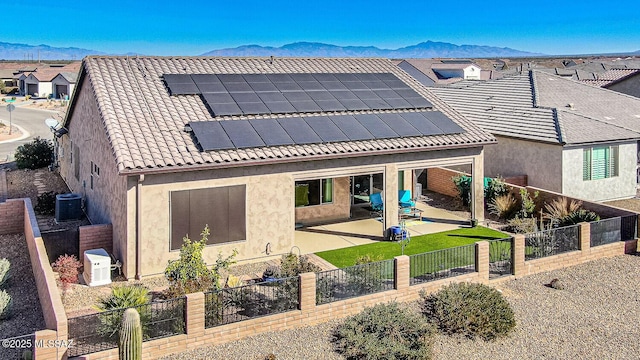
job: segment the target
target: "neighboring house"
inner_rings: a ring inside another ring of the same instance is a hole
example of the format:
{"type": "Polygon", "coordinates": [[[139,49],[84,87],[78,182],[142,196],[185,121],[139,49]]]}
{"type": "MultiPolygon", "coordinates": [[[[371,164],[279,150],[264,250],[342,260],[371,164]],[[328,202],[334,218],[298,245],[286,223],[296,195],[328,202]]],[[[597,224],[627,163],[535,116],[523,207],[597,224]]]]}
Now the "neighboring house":
{"type": "Polygon", "coordinates": [[[13,70],[7,69],[9,70],[0,70],[0,81],[3,82],[4,86],[7,87],[13,87],[17,86],[17,81],[15,73],[15,71],[13,70]]]}
{"type": "Polygon", "coordinates": [[[58,99],[68,99],[73,92],[76,82],[77,76],[77,72],[62,72],[52,79],[53,98],[58,99]]]}
{"type": "Polygon", "coordinates": [[[70,95],[75,84],[75,79],[80,66],[79,61],[65,65],[55,64],[43,64],[37,68],[29,68],[21,69],[22,74],[18,77],[18,84],[20,95],[29,95],[41,98],[46,98],[50,96],[56,98],[61,94],[70,95]],[[52,80],[62,74],[62,78],[57,80],[58,92],[52,80]],[[65,90],[69,92],[64,93],[65,90]]]}
{"type": "Polygon", "coordinates": [[[465,60],[461,59],[453,60],[423,59],[405,59],[405,60],[395,60],[396,65],[414,77],[424,85],[429,87],[456,83],[465,81],[486,80],[493,79],[495,75],[494,71],[490,70],[482,70],[480,66],[474,63],[470,60],[465,60]]]}
{"type": "Polygon", "coordinates": [[[46,98],[53,93],[53,89],[52,82],[53,78],[58,74],[58,71],[42,70],[37,70],[39,71],[29,73],[24,79],[24,95],[30,95],[34,97],[46,98]]]}
{"type": "Polygon", "coordinates": [[[490,177],[527,175],[529,185],[563,193],[571,196],[598,201],[632,197],[636,195],[638,152],[637,141],[640,137],[640,99],[539,71],[530,71],[523,74],[492,81],[483,82],[464,88],[434,88],[433,92],[444,101],[465,116],[496,136],[499,144],[485,149],[485,174],[490,177]]]}
{"type": "Polygon", "coordinates": [[[196,239],[206,223],[211,227],[210,245],[203,250],[206,262],[213,263],[221,250],[226,254],[237,248],[239,261],[286,253],[292,250],[296,224],[349,219],[354,193],[354,177],[376,174],[385,201],[383,224],[384,229],[398,222],[398,189],[411,189],[413,170],[440,166],[471,165],[474,178],[473,217],[483,221],[483,146],[495,143],[495,138],[438,100],[430,91],[386,59],[221,58],[157,57],[85,57],[64,125],[69,132],[56,140],[60,172],[72,191],[83,195],[85,211],[92,222],[113,224],[113,252],[124,262],[123,271],[130,278],[162,273],[168,261],[177,259],[184,235],[196,239]]]}

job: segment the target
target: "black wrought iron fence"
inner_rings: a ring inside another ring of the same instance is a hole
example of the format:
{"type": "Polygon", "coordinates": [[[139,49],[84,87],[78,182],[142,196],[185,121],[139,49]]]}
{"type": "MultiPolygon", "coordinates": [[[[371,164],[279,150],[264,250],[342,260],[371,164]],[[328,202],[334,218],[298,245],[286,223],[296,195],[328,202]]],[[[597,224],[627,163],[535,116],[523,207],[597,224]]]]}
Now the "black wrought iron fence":
{"type": "Polygon", "coordinates": [[[555,255],[572,251],[580,250],[580,225],[571,225],[571,226],[556,228],[528,234],[525,235],[525,260],[531,260],[555,255]]]}
{"type": "Polygon", "coordinates": [[[590,243],[591,247],[622,241],[622,221],[621,217],[616,217],[614,218],[604,219],[590,223],[590,243]]]}
{"type": "Polygon", "coordinates": [[[207,328],[246,320],[259,317],[285,312],[297,309],[299,305],[299,277],[290,277],[267,282],[263,282],[231,288],[225,288],[220,290],[205,293],[205,327],[207,328]]]}
{"type": "Polygon", "coordinates": [[[346,299],[375,293],[395,289],[394,274],[394,260],[383,260],[385,261],[374,262],[338,269],[324,271],[316,273],[316,304],[323,304],[346,299]]]}
{"type": "Polygon", "coordinates": [[[13,360],[32,359],[35,346],[36,346],[35,339],[35,334],[29,334],[20,336],[1,339],[0,341],[2,345],[0,348],[0,359],[13,360]]]}
{"type": "Polygon", "coordinates": [[[513,238],[504,238],[506,239],[489,240],[489,278],[497,278],[503,276],[511,275],[513,270],[513,253],[512,249],[513,245],[513,238]]]}
{"type": "Polygon", "coordinates": [[[621,216],[621,240],[623,241],[632,240],[637,238],[637,227],[638,215],[630,215],[626,216],[621,216]]]}
{"type": "Polygon", "coordinates": [[[471,244],[462,246],[434,251],[410,256],[410,285],[415,285],[443,278],[458,276],[467,273],[474,272],[476,267],[475,260],[475,244],[471,244]]]}
{"type": "MultiPolygon", "coordinates": [[[[117,346],[123,313],[127,309],[121,308],[68,319],[69,339],[73,341],[68,353],[69,357],[78,356],[111,349],[117,346]]],[[[147,341],[186,333],[185,320],[185,313],[186,297],[159,301],[155,301],[147,304],[133,307],[139,312],[143,331],[143,341],[147,341]]]]}

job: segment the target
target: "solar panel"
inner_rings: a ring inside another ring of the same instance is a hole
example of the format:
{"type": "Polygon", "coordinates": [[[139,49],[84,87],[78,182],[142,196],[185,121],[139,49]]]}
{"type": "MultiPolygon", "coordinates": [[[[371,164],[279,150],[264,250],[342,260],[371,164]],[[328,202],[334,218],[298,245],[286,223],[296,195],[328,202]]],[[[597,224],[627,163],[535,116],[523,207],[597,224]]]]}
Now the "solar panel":
{"type": "Polygon", "coordinates": [[[265,104],[261,102],[237,102],[237,104],[245,115],[270,114],[269,108],[265,104]]]}
{"type": "Polygon", "coordinates": [[[189,125],[197,139],[198,142],[203,151],[215,150],[232,149],[234,146],[227,134],[222,127],[219,121],[206,121],[202,122],[191,122],[189,125]]]}
{"type": "Polygon", "coordinates": [[[347,87],[342,83],[338,81],[320,81],[320,83],[325,89],[330,91],[343,90],[347,90],[347,87]]]}
{"type": "Polygon", "coordinates": [[[359,80],[364,82],[365,81],[377,81],[378,79],[378,78],[375,74],[371,73],[354,73],[355,77],[359,80]]]}
{"type": "Polygon", "coordinates": [[[416,91],[408,87],[400,89],[394,89],[395,92],[401,97],[406,99],[407,98],[414,98],[421,97],[416,91]]]}
{"type": "Polygon", "coordinates": [[[375,74],[378,79],[384,81],[390,80],[394,80],[398,79],[394,74],[388,73],[377,73],[375,74]]]}
{"type": "Polygon", "coordinates": [[[298,82],[298,83],[306,81],[316,81],[316,80],[312,74],[308,73],[293,73],[295,74],[290,74],[290,75],[294,82],[298,82]]]}
{"type": "Polygon", "coordinates": [[[197,86],[201,93],[228,93],[227,89],[220,83],[196,83],[197,86]]]}
{"type": "Polygon", "coordinates": [[[293,140],[297,144],[301,144],[320,143],[323,141],[321,139],[305,121],[301,118],[281,118],[276,121],[280,124],[293,140]]]}
{"type": "Polygon", "coordinates": [[[314,80],[312,81],[298,81],[297,83],[303,90],[308,92],[311,91],[323,90],[324,91],[325,89],[318,81],[314,80]]]}
{"type": "Polygon", "coordinates": [[[338,73],[334,75],[337,79],[337,80],[344,83],[345,82],[359,81],[357,77],[354,74],[350,73],[338,73]]]}
{"type": "Polygon", "coordinates": [[[362,115],[355,115],[356,120],[363,126],[377,139],[392,138],[399,137],[397,133],[381,120],[378,116],[371,114],[364,114],[362,115]]]}
{"type": "Polygon", "coordinates": [[[244,82],[226,82],[222,81],[226,89],[230,92],[254,92],[252,88],[250,87],[248,83],[244,82]]]}
{"type": "Polygon", "coordinates": [[[466,131],[465,130],[444,114],[439,111],[427,111],[421,113],[435,125],[439,128],[446,134],[462,133],[466,131]]]}
{"type": "Polygon", "coordinates": [[[371,109],[390,110],[394,108],[388,104],[382,99],[379,98],[377,99],[362,100],[367,106],[367,107],[371,109]]]}
{"type": "Polygon", "coordinates": [[[406,120],[403,117],[404,114],[382,113],[377,116],[400,136],[420,136],[423,134],[414,127],[406,120]]]}
{"type": "Polygon", "coordinates": [[[406,84],[402,81],[396,78],[397,79],[391,80],[384,80],[384,83],[388,85],[391,89],[403,89],[408,88],[408,85],[406,84]]]}
{"type": "Polygon", "coordinates": [[[261,147],[266,145],[248,120],[233,120],[231,121],[220,121],[220,123],[233,144],[237,148],[261,147]]]}
{"type": "Polygon", "coordinates": [[[286,82],[280,83],[274,82],[274,84],[279,91],[284,92],[299,91],[303,91],[303,90],[297,83],[291,82],[286,82]]]}
{"type": "Polygon", "coordinates": [[[278,92],[277,88],[273,83],[269,82],[270,83],[249,83],[250,86],[254,91],[259,92],[278,92]]]}
{"type": "Polygon", "coordinates": [[[236,102],[262,102],[260,98],[254,93],[233,92],[230,94],[236,102]]]}
{"type": "Polygon", "coordinates": [[[193,81],[190,75],[188,74],[163,74],[163,78],[164,80],[167,84],[188,83],[192,83],[193,81]]]}
{"type": "Polygon", "coordinates": [[[286,101],[277,101],[271,102],[265,101],[265,105],[267,106],[271,113],[275,113],[276,114],[281,113],[285,114],[290,113],[294,113],[297,111],[296,110],[290,102],[286,101]]]}
{"type": "Polygon", "coordinates": [[[251,120],[251,124],[261,138],[267,146],[293,145],[294,143],[293,139],[289,136],[282,126],[274,119],[257,119],[255,120],[251,120]]]}
{"type": "Polygon", "coordinates": [[[422,97],[417,97],[419,98],[405,98],[405,100],[411,104],[413,106],[419,108],[430,108],[433,106],[431,102],[422,97]]]}
{"type": "Polygon", "coordinates": [[[352,81],[350,82],[342,82],[342,83],[347,89],[348,90],[354,91],[357,90],[369,90],[369,88],[363,83],[359,81],[352,81]]]}
{"type": "Polygon", "coordinates": [[[353,141],[362,140],[369,140],[374,139],[374,136],[358,121],[351,115],[341,115],[339,116],[331,116],[329,117],[332,121],[349,139],[353,141]]]}
{"type": "Polygon", "coordinates": [[[344,91],[333,91],[331,92],[334,97],[338,100],[355,99],[359,99],[352,91],[346,90],[344,91]]]}
{"type": "Polygon", "coordinates": [[[346,109],[355,111],[360,110],[368,110],[371,108],[361,100],[357,99],[340,99],[338,100],[346,109]]]}
{"type": "Polygon", "coordinates": [[[290,83],[294,82],[290,75],[288,74],[268,74],[266,75],[269,80],[274,83],[290,83]]]}
{"type": "Polygon", "coordinates": [[[243,74],[242,76],[245,81],[250,84],[259,83],[271,83],[271,82],[267,77],[266,75],[262,74],[243,74]]]}
{"type": "Polygon", "coordinates": [[[426,86],[431,86],[435,85],[435,81],[430,78],[423,73],[408,62],[403,60],[398,66],[410,75],[415,79],[421,83],[426,86]]]}
{"type": "Polygon", "coordinates": [[[170,85],[168,85],[171,95],[195,95],[200,94],[200,92],[197,86],[192,82],[190,83],[173,83],[170,85]]]}
{"type": "Polygon", "coordinates": [[[346,106],[345,106],[340,102],[334,99],[332,100],[315,100],[315,103],[324,111],[330,112],[331,111],[343,111],[347,110],[346,106]]]}
{"type": "Polygon", "coordinates": [[[315,79],[321,82],[327,81],[330,82],[338,82],[338,80],[334,74],[326,73],[316,73],[312,74],[315,79]]]}
{"type": "Polygon", "coordinates": [[[378,90],[373,90],[374,93],[385,100],[389,98],[401,98],[401,96],[393,90],[389,89],[380,89],[378,90]]]}
{"type": "Polygon", "coordinates": [[[371,100],[380,99],[380,97],[370,90],[354,90],[353,93],[361,100],[371,100]]]}
{"type": "Polygon", "coordinates": [[[312,100],[335,100],[335,97],[328,91],[312,91],[307,94],[311,97],[312,100]]]}
{"type": "Polygon", "coordinates": [[[411,104],[407,101],[403,99],[399,98],[384,98],[385,102],[394,109],[407,109],[412,108],[411,104]]]}
{"type": "Polygon", "coordinates": [[[310,96],[306,93],[301,91],[296,91],[298,92],[289,92],[283,93],[284,97],[289,101],[307,101],[312,100],[310,96]]]}
{"type": "Polygon", "coordinates": [[[228,93],[204,93],[206,94],[202,94],[202,96],[208,104],[209,103],[235,103],[235,102],[232,96],[228,93]]]}
{"type": "Polygon", "coordinates": [[[207,102],[208,107],[209,107],[211,112],[216,116],[239,115],[243,113],[236,103],[215,103],[207,102]]]}
{"type": "Polygon", "coordinates": [[[376,80],[377,81],[363,81],[363,84],[368,88],[372,90],[381,90],[390,88],[384,83],[384,82],[376,80]]]}
{"type": "Polygon", "coordinates": [[[242,76],[243,75],[237,74],[217,74],[217,76],[222,83],[242,82],[246,82],[242,76]]]}
{"type": "Polygon", "coordinates": [[[423,135],[427,136],[444,134],[444,132],[425,117],[424,112],[412,112],[410,113],[404,113],[403,118],[408,122],[415,128],[423,135]]]}
{"type": "Polygon", "coordinates": [[[298,112],[316,112],[321,111],[321,109],[314,101],[310,100],[304,100],[300,101],[291,101],[291,105],[295,107],[298,112]]]}
{"type": "Polygon", "coordinates": [[[328,117],[320,116],[314,117],[305,117],[304,120],[315,132],[315,133],[319,135],[323,142],[329,142],[348,141],[349,139],[328,117]]]}
{"type": "Polygon", "coordinates": [[[281,93],[277,92],[258,92],[257,95],[261,98],[263,102],[288,102],[287,98],[281,93]]]}
{"type": "Polygon", "coordinates": [[[197,84],[205,84],[216,83],[220,84],[221,82],[216,75],[212,74],[191,74],[191,77],[193,81],[197,84]]]}

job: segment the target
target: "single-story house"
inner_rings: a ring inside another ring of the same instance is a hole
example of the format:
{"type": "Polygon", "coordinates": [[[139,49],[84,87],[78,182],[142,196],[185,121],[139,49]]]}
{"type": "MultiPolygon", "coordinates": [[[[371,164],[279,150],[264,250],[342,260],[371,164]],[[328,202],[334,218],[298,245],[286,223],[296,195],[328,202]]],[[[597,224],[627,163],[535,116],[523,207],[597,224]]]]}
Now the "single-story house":
{"type": "Polygon", "coordinates": [[[398,224],[398,189],[413,189],[415,170],[439,166],[471,165],[474,182],[472,214],[479,221],[483,221],[483,153],[485,145],[495,143],[495,138],[436,98],[427,88],[386,59],[161,57],[119,57],[91,56],[84,59],[64,125],[67,132],[56,140],[60,173],[72,191],[82,195],[85,211],[93,223],[112,223],[114,255],[123,261],[123,271],[127,278],[161,274],[170,260],[177,259],[184,235],[196,239],[206,223],[212,233],[203,254],[207,263],[214,263],[219,252],[226,254],[237,248],[239,260],[249,260],[292,251],[296,224],[349,219],[354,198],[362,196],[359,179],[373,179],[384,200],[383,229],[398,224]]]}
{"type": "Polygon", "coordinates": [[[36,70],[38,71],[22,74],[25,76],[23,80],[22,75],[20,78],[24,83],[24,95],[30,95],[36,97],[45,98],[53,93],[52,79],[60,72],[56,71],[52,71],[47,69],[48,70],[36,70]]]}
{"type": "Polygon", "coordinates": [[[442,100],[471,120],[496,136],[499,144],[485,149],[485,174],[490,177],[527,175],[529,185],[562,193],[575,197],[598,201],[635,197],[636,192],[638,169],[638,140],[640,136],[640,99],[533,69],[522,74],[492,81],[483,82],[463,88],[434,88],[433,92],[442,100]]]}
{"type": "Polygon", "coordinates": [[[396,65],[415,78],[424,85],[429,87],[434,86],[447,85],[461,82],[466,84],[467,81],[475,82],[477,80],[486,80],[493,79],[497,73],[492,70],[484,70],[477,64],[470,60],[458,59],[445,59],[441,60],[435,59],[406,59],[402,60],[395,60],[396,65]]]}
{"type": "Polygon", "coordinates": [[[56,99],[65,99],[65,95],[69,97],[72,93],[76,83],[77,76],[77,72],[62,72],[53,78],[52,82],[53,96],[56,99]]]}

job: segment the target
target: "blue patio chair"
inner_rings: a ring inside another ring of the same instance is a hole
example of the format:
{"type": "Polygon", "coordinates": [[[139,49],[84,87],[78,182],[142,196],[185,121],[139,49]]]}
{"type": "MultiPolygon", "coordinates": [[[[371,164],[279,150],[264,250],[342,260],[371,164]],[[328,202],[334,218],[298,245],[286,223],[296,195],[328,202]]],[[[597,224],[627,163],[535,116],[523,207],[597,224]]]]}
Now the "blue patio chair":
{"type": "Polygon", "coordinates": [[[381,193],[374,193],[369,196],[371,207],[373,211],[382,211],[384,208],[384,204],[381,193]]]}
{"type": "Polygon", "coordinates": [[[411,208],[415,207],[415,203],[412,199],[411,196],[411,192],[408,190],[399,190],[398,195],[399,203],[400,207],[404,209],[407,208],[411,208]]]}

